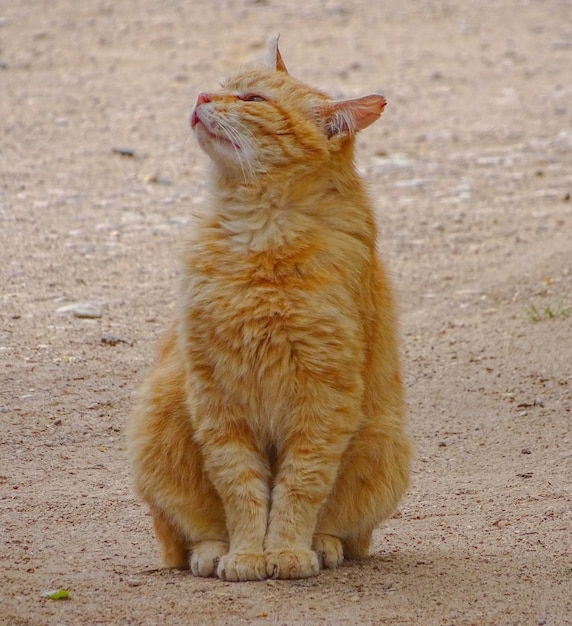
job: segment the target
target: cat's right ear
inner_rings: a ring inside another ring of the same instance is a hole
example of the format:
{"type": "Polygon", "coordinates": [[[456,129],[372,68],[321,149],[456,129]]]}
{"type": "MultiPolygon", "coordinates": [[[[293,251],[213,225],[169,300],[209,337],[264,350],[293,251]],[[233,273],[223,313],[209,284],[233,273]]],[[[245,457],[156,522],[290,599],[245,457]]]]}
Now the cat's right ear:
{"type": "Polygon", "coordinates": [[[281,72],[288,73],[287,69],[285,65],[279,50],[279,42],[280,34],[275,39],[271,40],[270,45],[271,61],[275,70],[281,72]]]}
{"type": "Polygon", "coordinates": [[[348,100],[332,102],[319,106],[318,115],[322,120],[329,139],[330,138],[341,135],[348,135],[352,136],[375,122],[381,115],[386,105],[386,99],[377,93],[362,97],[348,100]]]}

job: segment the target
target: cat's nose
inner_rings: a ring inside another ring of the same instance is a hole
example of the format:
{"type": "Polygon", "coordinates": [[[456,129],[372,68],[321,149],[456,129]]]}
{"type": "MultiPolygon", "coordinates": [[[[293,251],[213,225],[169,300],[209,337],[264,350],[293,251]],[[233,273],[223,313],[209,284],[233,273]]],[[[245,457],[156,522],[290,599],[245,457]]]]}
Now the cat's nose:
{"type": "Polygon", "coordinates": [[[190,120],[192,129],[198,124],[200,120],[197,113],[198,110],[201,105],[212,101],[212,97],[208,94],[203,92],[198,95],[196,104],[191,114],[191,118],[190,120]]]}
{"type": "Polygon", "coordinates": [[[203,92],[204,93],[200,93],[197,99],[196,107],[202,104],[207,103],[212,101],[212,99],[209,94],[207,94],[203,92]]]}

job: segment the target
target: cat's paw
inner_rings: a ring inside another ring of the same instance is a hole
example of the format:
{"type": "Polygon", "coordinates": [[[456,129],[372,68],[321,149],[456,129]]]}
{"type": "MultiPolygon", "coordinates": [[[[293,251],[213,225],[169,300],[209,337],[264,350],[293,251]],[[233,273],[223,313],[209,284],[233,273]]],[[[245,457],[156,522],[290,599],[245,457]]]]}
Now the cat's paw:
{"type": "Polygon", "coordinates": [[[264,553],[248,552],[232,552],[221,557],[219,563],[217,571],[218,577],[222,580],[233,582],[256,580],[263,580],[267,578],[266,569],[266,559],[264,553]]]}
{"type": "Polygon", "coordinates": [[[316,553],[310,550],[298,549],[293,550],[289,549],[272,549],[266,551],[266,573],[269,578],[288,579],[295,579],[312,577],[317,575],[321,571],[316,553]]]}
{"type": "Polygon", "coordinates": [[[317,554],[319,563],[321,568],[325,568],[332,569],[338,567],[342,563],[344,559],[342,543],[338,537],[328,534],[316,533],[313,538],[312,550],[317,554]]]}
{"type": "Polygon", "coordinates": [[[190,567],[192,572],[195,576],[206,577],[212,577],[216,575],[216,571],[221,557],[227,553],[229,548],[228,542],[215,540],[206,540],[197,543],[193,547],[190,562],[190,567]]]}

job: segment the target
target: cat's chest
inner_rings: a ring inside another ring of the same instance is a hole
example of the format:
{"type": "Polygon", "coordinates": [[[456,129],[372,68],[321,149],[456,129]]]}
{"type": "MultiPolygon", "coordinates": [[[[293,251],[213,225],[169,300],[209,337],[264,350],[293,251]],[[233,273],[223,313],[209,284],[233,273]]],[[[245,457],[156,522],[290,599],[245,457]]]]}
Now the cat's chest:
{"type": "Polygon", "coordinates": [[[190,267],[183,296],[184,326],[192,369],[201,381],[204,375],[216,382],[216,388],[223,389],[241,403],[254,403],[255,413],[265,412],[260,408],[276,403],[278,395],[284,398],[289,394],[284,390],[291,387],[295,370],[293,355],[296,344],[309,328],[304,312],[310,309],[309,295],[304,287],[304,280],[295,264],[287,268],[272,259],[258,258],[199,259],[190,267]]]}
{"type": "Polygon", "coordinates": [[[186,302],[187,312],[197,319],[210,320],[228,329],[232,327],[242,328],[253,340],[256,335],[264,337],[270,329],[274,331],[295,323],[296,313],[308,306],[312,280],[308,274],[308,269],[301,259],[276,259],[270,254],[259,254],[250,256],[231,255],[219,258],[201,257],[188,267],[186,302]]]}
{"type": "Polygon", "coordinates": [[[195,390],[219,389],[240,404],[250,406],[256,415],[266,415],[278,401],[287,402],[299,387],[301,372],[308,372],[326,379],[331,378],[330,370],[346,371],[360,349],[359,313],[352,290],[348,289],[338,272],[319,248],[307,246],[293,251],[284,251],[280,254],[227,255],[201,254],[187,257],[187,271],[183,286],[182,313],[184,340],[195,390]]]}

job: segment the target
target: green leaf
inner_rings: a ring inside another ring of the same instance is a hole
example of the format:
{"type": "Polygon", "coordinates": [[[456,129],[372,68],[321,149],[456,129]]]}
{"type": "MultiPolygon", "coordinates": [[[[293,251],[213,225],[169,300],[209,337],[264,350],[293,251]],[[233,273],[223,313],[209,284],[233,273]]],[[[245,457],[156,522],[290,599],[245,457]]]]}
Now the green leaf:
{"type": "Polygon", "coordinates": [[[66,600],[70,598],[68,590],[64,589],[60,589],[55,591],[46,593],[45,597],[52,600],[66,600]]]}

